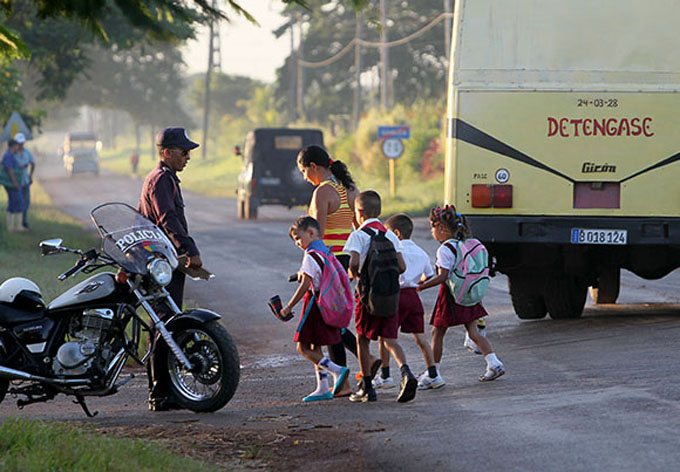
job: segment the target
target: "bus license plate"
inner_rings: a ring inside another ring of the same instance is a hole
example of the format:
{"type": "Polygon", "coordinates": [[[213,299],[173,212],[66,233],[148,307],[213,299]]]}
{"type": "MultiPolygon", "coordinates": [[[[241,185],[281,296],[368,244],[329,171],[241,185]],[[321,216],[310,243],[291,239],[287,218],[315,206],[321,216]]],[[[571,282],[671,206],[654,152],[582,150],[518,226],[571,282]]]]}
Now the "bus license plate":
{"type": "Polygon", "coordinates": [[[571,244],[591,244],[614,245],[627,245],[627,230],[601,229],[583,229],[575,228],[571,230],[571,244]]]}

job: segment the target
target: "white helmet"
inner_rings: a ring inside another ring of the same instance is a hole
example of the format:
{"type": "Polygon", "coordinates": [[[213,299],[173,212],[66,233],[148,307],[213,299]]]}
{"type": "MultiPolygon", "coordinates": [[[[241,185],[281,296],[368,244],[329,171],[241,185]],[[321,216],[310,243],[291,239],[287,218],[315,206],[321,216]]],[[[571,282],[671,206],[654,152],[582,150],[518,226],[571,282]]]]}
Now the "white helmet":
{"type": "Polygon", "coordinates": [[[15,277],[7,280],[0,285],[0,302],[8,303],[10,304],[14,302],[17,295],[24,291],[32,292],[42,297],[39,287],[33,282],[25,278],[15,277]]]}

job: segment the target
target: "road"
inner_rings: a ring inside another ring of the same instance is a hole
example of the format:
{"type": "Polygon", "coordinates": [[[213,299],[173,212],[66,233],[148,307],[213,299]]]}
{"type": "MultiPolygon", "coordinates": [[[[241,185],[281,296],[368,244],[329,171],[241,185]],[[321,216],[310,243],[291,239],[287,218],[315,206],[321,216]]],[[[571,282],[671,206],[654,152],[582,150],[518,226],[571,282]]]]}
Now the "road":
{"type": "MultiPolygon", "coordinates": [[[[151,413],[145,410],[145,379],[139,375],[115,397],[91,400],[91,407],[101,412],[95,419],[85,419],[78,408],[63,396],[46,405],[31,405],[19,413],[9,399],[0,406],[0,417],[16,415],[82,422],[100,428],[151,426],[190,431],[259,431],[269,442],[287,444],[258,467],[292,471],[312,460],[321,467],[346,464],[357,470],[410,470],[661,471],[674,470],[680,462],[676,434],[680,427],[680,391],[678,341],[680,337],[680,276],[676,273],[651,283],[624,272],[619,305],[595,306],[589,301],[582,319],[519,321],[513,313],[504,276],[494,277],[484,304],[489,312],[488,334],[507,369],[507,375],[486,385],[476,381],[484,367],[483,359],[462,349],[463,328],[452,329],[446,337],[442,373],[448,384],[441,390],[420,392],[413,403],[396,404],[396,392],[380,393],[376,404],[352,404],[345,399],[306,405],[299,400],[314,388],[313,368],[296,354],[292,338],[295,322],[284,324],[272,318],[265,301],[275,293],[288,298],[294,287],[285,280],[299,265],[301,254],[288,238],[286,229],[302,210],[264,207],[257,222],[237,221],[235,201],[185,193],[188,221],[207,268],[217,275],[209,282],[187,282],[186,297],[190,302],[224,314],[224,324],[236,340],[241,355],[242,379],[233,401],[216,414],[200,415],[185,412],[151,413]]],[[[94,204],[109,201],[137,202],[142,180],[104,173],[100,178],[64,176],[59,169],[44,166],[39,179],[58,207],[85,222],[94,204]]],[[[417,220],[414,240],[433,255],[436,248],[424,220],[417,220]]],[[[415,372],[425,368],[413,341],[403,335],[400,339],[415,372]]],[[[434,288],[422,298],[429,313],[436,294],[434,288]]],[[[358,370],[354,359],[350,369],[358,370]]]]}

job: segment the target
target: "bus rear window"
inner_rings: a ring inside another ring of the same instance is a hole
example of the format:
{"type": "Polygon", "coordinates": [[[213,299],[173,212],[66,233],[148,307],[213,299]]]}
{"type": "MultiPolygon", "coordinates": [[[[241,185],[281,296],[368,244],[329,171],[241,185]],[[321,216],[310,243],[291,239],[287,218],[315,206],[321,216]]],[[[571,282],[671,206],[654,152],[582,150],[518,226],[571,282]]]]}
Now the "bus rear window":
{"type": "Polygon", "coordinates": [[[275,149],[280,150],[301,150],[303,141],[301,136],[292,136],[275,136],[274,141],[275,149]]]}

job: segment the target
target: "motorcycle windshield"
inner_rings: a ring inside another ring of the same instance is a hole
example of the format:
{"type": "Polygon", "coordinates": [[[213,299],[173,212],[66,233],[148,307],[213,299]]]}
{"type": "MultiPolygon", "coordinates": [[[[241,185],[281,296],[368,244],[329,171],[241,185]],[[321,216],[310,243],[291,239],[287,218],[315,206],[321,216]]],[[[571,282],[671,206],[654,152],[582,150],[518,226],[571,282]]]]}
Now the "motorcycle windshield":
{"type": "Polygon", "coordinates": [[[91,212],[91,216],[102,238],[102,251],[127,271],[133,273],[144,274],[148,273],[148,265],[151,260],[160,256],[164,257],[171,265],[174,270],[178,264],[175,248],[165,234],[154,224],[129,205],[122,203],[105,203],[94,208],[91,212]]]}

